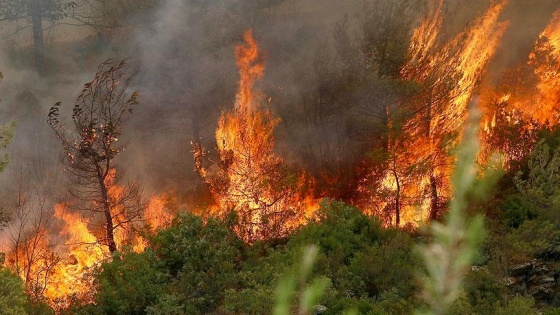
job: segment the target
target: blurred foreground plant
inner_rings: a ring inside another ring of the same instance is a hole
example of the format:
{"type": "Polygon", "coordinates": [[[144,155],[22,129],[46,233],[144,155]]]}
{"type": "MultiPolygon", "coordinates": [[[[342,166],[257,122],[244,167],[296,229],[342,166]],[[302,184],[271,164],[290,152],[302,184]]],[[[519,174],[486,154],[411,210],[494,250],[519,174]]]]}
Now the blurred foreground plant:
{"type": "Polygon", "coordinates": [[[323,294],[328,287],[330,283],[329,279],[323,277],[313,279],[310,284],[306,284],[310,275],[318,253],[318,248],[315,246],[309,246],[304,249],[302,261],[298,269],[294,270],[291,274],[283,278],[278,285],[276,292],[276,303],[273,312],[274,315],[288,315],[292,314],[292,302],[298,290],[300,294],[299,305],[297,311],[297,315],[317,314],[324,310],[323,307],[317,304],[323,294]]]}
{"type": "Polygon", "coordinates": [[[465,214],[470,199],[480,197],[485,194],[498,178],[496,168],[488,167],[483,178],[478,178],[477,163],[477,157],[479,150],[478,136],[479,114],[477,108],[471,108],[470,117],[467,122],[457,154],[457,163],[452,179],[452,198],[450,202],[448,215],[444,223],[433,222],[431,228],[433,236],[432,243],[421,248],[426,267],[426,274],[422,276],[424,290],[423,296],[431,309],[419,314],[446,314],[448,309],[459,295],[464,278],[477,256],[480,243],[485,233],[482,216],[478,215],[468,221],[465,214]]]}

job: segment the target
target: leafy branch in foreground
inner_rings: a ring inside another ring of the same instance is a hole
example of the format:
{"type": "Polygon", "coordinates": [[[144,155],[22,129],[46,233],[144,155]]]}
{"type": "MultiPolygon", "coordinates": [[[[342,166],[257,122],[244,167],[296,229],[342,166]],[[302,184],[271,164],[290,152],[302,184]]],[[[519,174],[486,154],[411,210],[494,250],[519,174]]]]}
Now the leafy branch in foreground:
{"type": "Polygon", "coordinates": [[[423,296],[430,307],[428,311],[421,314],[445,314],[460,293],[464,278],[477,256],[479,245],[484,236],[485,232],[482,216],[478,215],[471,220],[467,219],[465,213],[471,196],[478,197],[484,194],[497,178],[496,172],[487,171],[485,177],[481,179],[477,178],[478,174],[476,161],[479,148],[478,138],[479,112],[473,105],[470,114],[457,154],[457,164],[452,179],[452,198],[450,202],[450,210],[445,223],[434,222],[431,228],[433,235],[433,242],[421,248],[426,267],[426,274],[422,276],[424,289],[423,296]]]}
{"type": "Polygon", "coordinates": [[[315,246],[308,246],[304,251],[304,255],[298,271],[297,269],[290,275],[283,278],[279,284],[276,291],[276,303],[273,311],[273,315],[288,315],[292,314],[292,302],[298,288],[301,292],[299,306],[296,314],[300,315],[315,314],[319,314],[323,309],[322,305],[317,305],[320,298],[328,287],[330,283],[329,279],[325,278],[316,278],[308,285],[307,281],[318,253],[318,248],[315,246]]]}

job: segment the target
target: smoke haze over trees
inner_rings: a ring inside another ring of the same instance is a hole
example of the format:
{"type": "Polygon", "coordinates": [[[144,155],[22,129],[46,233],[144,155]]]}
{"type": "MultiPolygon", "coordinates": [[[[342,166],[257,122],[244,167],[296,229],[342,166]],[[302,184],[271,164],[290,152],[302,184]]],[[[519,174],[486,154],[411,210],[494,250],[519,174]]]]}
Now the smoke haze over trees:
{"type": "MultiPolygon", "coordinates": [[[[335,173],[359,163],[364,138],[380,137],[381,118],[373,117],[376,122],[363,125],[346,116],[362,116],[360,108],[376,106],[369,100],[380,94],[389,98],[391,85],[377,92],[383,86],[373,82],[347,89],[344,85],[344,73],[353,76],[352,67],[370,67],[351,61],[375,43],[378,17],[383,15],[387,22],[395,21],[392,15],[401,14],[392,2],[376,1],[259,1],[254,3],[243,1],[118,1],[90,3],[101,18],[122,20],[111,28],[66,25],[63,18],[58,26],[45,27],[45,66],[48,70],[46,79],[40,79],[33,74],[32,37],[29,28],[12,35],[11,22],[5,21],[4,48],[1,63],[5,78],[1,86],[5,119],[22,119],[13,150],[22,150],[21,163],[32,163],[40,155],[52,155],[34,151],[47,150],[53,147],[34,144],[50,142],[29,137],[43,137],[43,133],[31,128],[45,128],[36,120],[28,128],[24,122],[35,115],[38,120],[52,102],[72,100],[81,83],[86,81],[98,64],[109,57],[130,57],[130,66],[138,72],[133,85],[142,92],[143,108],[135,114],[129,152],[132,173],[142,173],[147,186],[165,190],[198,185],[188,142],[197,139],[210,143],[221,110],[227,107],[234,99],[237,79],[232,47],[240,41],[244,30],[252,28],[265,53],[267,73],[262,84],[266,95],[270,97],[270,108],[284,118],[278,129],[284,136],[278,138],[278,148],[289,161],[298,164],[314,160],[308,167],[335,173]],[[149,149],[157,154],[139,154],[149,149]],[[157,156],[166,156],[164,164],[157,156]]],[[[521,22],[510,21],[512,30],[508,30],[491,66],[516,63],[526,58],[538,34],[550,19],[555,8],[555,1],[542,1],[525,4],[516,2],[506,9],[505,18],[518,17],[521,22]],[[527,51],[514,58],[509,52],[527,51]]],[[[464,2],[446,1],[446,37],[451,37],[486,7],[486,1],[464,2]]],[[[401,25],[393,25],[402,46],[396,55],[404,56],[412,29],[421,17],[412,13],[422,11],[426,4],[419,1],[399,1],[411,7],[402,14],[410,19],[397,19],[401,25]]],[[[337,187],[337,193],[347,197],[353,187],[337,187]]],[[[351,179],[341,180],[340,185],[350,185],[351,179]]]]}

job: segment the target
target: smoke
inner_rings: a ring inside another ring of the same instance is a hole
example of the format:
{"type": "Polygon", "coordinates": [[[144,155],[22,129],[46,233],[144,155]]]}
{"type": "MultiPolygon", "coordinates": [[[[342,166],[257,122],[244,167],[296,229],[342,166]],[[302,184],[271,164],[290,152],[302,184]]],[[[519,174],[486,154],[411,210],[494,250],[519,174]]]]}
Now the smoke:
{"type": "MultiPolygon", "coordinates": [[[[128,49],[138,70],[136,81],[143,97],[143,104],[134,115],[134,130],[124,167],[140,179],[149,190],[173,190],[181,194],[193,189],[201,189],[202,184],[194,169],[190,141],[198,141],[211,148],[215,146],[214,133],[220,113],[233,107],[237,86],[238,76],[233,47],[241,41],[243,32],[248,29],[253,29],[259,45],[265,56],[265,78],[258,87],[267,95],[264,109],[270,109],[280,116],[293,112],[302,95],[309,93],[313,90],[313,69],[317,51],[326,43],[333,48],[333,31],[345,16],[354,16],[361,5],[361,1],[352,1],[345,3],[338,1],[265,1],[259,4],[243,1],[229,1],[205,3],[171,0],[164,1],[154,14],[152,22],[137,31],[128,49]]],[[[280,137],[279,149],[296,161],[292,147],[300,144],[280,137]]],[[[292,125],[296,130],[302,126],[292,125]]]]}
{"type": "MultiPolygon", "coordinates": [[[[251,28],[266,59],[265,78],[259,86],[266,96],[263,107],[271,110],[283,120],[277,131],[277,149],[290,165],[305,168],[355,158],[362,148],[354,133],[355,121],[345,119],[347,112],[369,93],[368,88],[347,89],[346,93],[335,99],[320,99],[321,88],[331,92],[341,87],[330,85],[345,69],[344,51],[348,58],[360,58],[364,51],[360,44],[368,11],[382,16],[389,0],[310,0],[306,1],[290,0],[247,1],[237,0],[209,1],[161,0],[159,4],[136,8],[137,15],[127,16],[129,27],[116,31],[120,35],[111,37],[94,31],[70,28],[49,33],[50,60],[54,60],[50,76],[40,77],[22,64],[25,54],[18,56],[13,51],[29,51],[29,36],[18,36],[16,48],[5,51],[0,58],[0,68],[5,78],[0,84],[0,118],[4,123],[15,119],[18,123],[13,141],[8,148],[12,161],[0,178],[0,188],[6,208],[14,197],[18,179],[22,177],[28,187],[49,187],[53,202],[67,199],[65,175],[58,162],[61,147],[46,123],[46,115],[51,105],[61,100],[67,114],[83,84],[91,79],[97,65],[106,58],[128,58],[130,73],[135,75],[132,88],[141,91],[140,105],[133,112],[124,134],[128,141],[127,151],[116,159],[128,179],[139,179],[147,196],[172,190],[186,202],[205,189],[195,172],[190,141],[200,141],[207,147],[213,147],[215,130],[220,112],[233,107],[238,78],[233,47],[240,42],[244,30],[251,28]],[[324,116],[313,116],[317,100],[325,101],[324,116]],[[345,36],[348,40],[345,46],[341,40],[345,36]],[[344,36],[336,31],[343,28],[344,36]]],[[[511,0],[501,18],[510,24],[489,71],[491,81],[498,81],[505,70],[526,59],[538,34],[546,25],[560,0],[511,0]]],[[[491,4],[489,0],[446,0],[446,16],[442,41],[460,32],[491,4]]],[[[413,21],[422,19],[421,9],[427,1],[417,0],[413,21]]]]}
{"type": "Polygon", "coordinates": [[[504,35],[501,46],[497,52],[493,62],[488,71],[491,82],[498,83],[506,70],[518,66],[522,63],[527,62],[530,53],[534,48],[535,42],[539,35],[551,21],[553,12],[560,7],[560,1],[556,0],[535,1],[533,0],[526,0],[522,1],[511,1],[503,14],[502,20],[509,21],[508,29],[504,35]]]}

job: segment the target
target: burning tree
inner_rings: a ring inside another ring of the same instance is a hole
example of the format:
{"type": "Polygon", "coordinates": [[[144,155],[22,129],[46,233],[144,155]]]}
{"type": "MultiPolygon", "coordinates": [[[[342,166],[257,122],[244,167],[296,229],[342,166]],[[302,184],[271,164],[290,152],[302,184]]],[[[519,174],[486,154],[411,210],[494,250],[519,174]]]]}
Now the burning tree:
{"type": "Polygon", "coordinates": [[[301,209],[307,207],[304,197],[297,192],[297,184],[291,184],[281,169],[283,159],[274,153],[274,128],[280,122],[268,111],[262,111],[258,109],[261,97],[252,89],[256,80],[262,78],[264,70],[255,41],[250,30],[243,35],[246,43],[236,48],[237,63],[240,69],[240,87],[233,111],[222,114],[216,132],[217,154],[217,163],[205,159],[207,154],[198,143],[194,143],[194,153],[197,170],[203,179],[209,186],[218,204],[215,214],[222,216],[233,210],[237,215],[239,222],[237,229],[238,234],[250,243],[258,239],[282,236],[302,217],[301,209]]]}
{"type": "MultiPolygon", "coordinates": [[[[395,203],[394,208],[404,210],[401,205],[409,204],[407,211],[399,211],[410,219],[422,219],[423,212],[427,212],[429,219],[434,220],[440,217],[450,189],[449,177],[451,167],[454,162],[450,150],[457,142],[457,127],[465,121],[467,110],[467,105],[475,91],[489,61],[492,57],[508,24],[499,22],[500,15],[505,5],[505,1],[499,1],[491,5],[486,12],[478,17],[470,27],[442,45],[438,45],[438,39],[443,20],[444,0],[434,0],[429,2],[429,15],[414,32],[408,54],[409,60],[400,71],[403,80],[414,82],[418,85],[418,95],[407,104],[411,117],[402,127],[403,131],[400,135],[407,138],[404,148],[394,154],[400,155],[401,173],[406,173],[409,178],[408,183],[400,186],[394,169],[387,170],[383,183],[387,183],[396,196],[388,201],[395,203]],[[414,211],[414,208],[426,211],[414,211]],[[420,217],[413,213],[420,213],[420,217]]],[[[400,221],[397,214],[396,222],[400,221]]]]}
{"type": "Polygon", "coordinates": [[[496,88],[486,92],[485,109],[487,113],[483,123],[483,130],[482,139],[484,146],[483,159],[489,156],[488,152],[497,151],[501,153],[503,167],[511,170],[519,167],[521,162],[535,149],[539,135],[543,128],[554,128],[560,120],[560,76],[558,70],[560,66],[560,9],[556,9],[551,20],[544,30],[540,33],[527,60],[504,73],[500,85],[496,88]]]}
{"type": "Polygon", "coordinates": [[[61,160],[65,166],[74,185],[71,191],[72,195],[81,202],[80,210],[84,210],[103,217],[104,235],[97,240],[108,247],[110,252],[114,252],[118,249],[114,238],[116,230],[124,227],[139,219],[140,214],[144,207],[140,197],[140,190],[137,182],[129,183],[114,193],[118,179],[114,159],[124,149],[124,145],[119,142],[124,123],[137,103],[138,92],[133,92],[130,96],[127,92],[132,77],[125,77],[125,61],[115,64],[108,60],[100,65],[92,81],[86,83],[73,108],[71,130],[59,117],[60,102],[55,104],[50,110],[48,117],[48,122],[62,143],[64,156],[61,160]]]}
{"type": "Polygon", "coordinates": [[[543,126],[552,127],[560,122],[560,85],[560,75],[558,71],[560,64],[560,9],[556,10],[550,23],[540,34],[531,53],[523,74],[528,74],[530,84],[524,83],[530,87],[520,92],[511,87],[507,94],[513,93],[512,98],[510,102],[514,110],[521,112],[525,119],[531,119],[543,126]]]}

